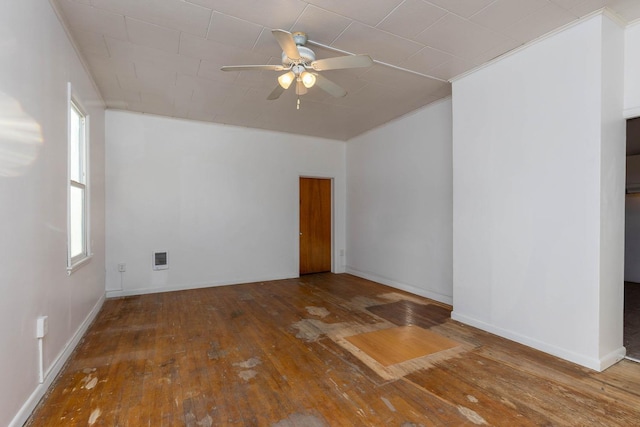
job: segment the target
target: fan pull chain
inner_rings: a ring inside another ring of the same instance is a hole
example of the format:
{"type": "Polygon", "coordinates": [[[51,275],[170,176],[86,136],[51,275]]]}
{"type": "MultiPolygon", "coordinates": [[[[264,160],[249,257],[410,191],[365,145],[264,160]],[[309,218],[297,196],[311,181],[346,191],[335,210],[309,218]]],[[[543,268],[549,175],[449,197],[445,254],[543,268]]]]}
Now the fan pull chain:
{"type": "Polygon", "coordinates": [[[297,105],[296,109],[299,110],[300,108],[300,99],[298,95],[297,101],[297,105]]]}

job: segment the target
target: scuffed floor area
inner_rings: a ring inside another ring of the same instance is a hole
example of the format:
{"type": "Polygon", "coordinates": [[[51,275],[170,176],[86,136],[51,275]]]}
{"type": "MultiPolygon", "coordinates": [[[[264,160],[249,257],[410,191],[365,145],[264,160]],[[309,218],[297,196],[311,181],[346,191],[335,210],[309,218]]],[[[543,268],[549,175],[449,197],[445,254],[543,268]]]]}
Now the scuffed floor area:
{"type": "Polygon", "coordinates": [[[541,426],[625,426],[636,425],[640,417],[640,365],[624,360],[601,374],[450,320],[450,307],[347,274],[337,275],[326,273],[295,279],[110,299],[27,424],[31,426],[264,426],[276,427],[371,426],[541,426]],[[429,332],[417,336],[447,339],[442,349],[414,352],[414,348],[398,345],[392,354],[407,353],[383,364],[372,355],[380,341],[358,347],[347,338],[382,331],[411,325],[429,332]]]}

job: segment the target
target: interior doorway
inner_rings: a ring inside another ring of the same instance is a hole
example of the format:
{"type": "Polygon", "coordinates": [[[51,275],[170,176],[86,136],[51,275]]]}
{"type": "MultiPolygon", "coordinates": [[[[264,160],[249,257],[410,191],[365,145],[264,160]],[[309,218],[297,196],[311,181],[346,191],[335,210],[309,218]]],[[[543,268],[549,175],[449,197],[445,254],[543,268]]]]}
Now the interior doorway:
{"type": "Polygon", "coordinates": [[[635,118],[627,121],[626,172],[625,221],[624,300],[624,333],[623,342],[627,352],[627,358],[640,362],[640,118],[635,118]]]}
{"type": "Polygon", "coordinates": [[[332,261],[331,255],[332,251],[332,180],[324,178],[311,178],[301,177],[299,187],[300,211],[300,242],[299,246],[300,250],[299,275],[331,271],[332,261]]]}

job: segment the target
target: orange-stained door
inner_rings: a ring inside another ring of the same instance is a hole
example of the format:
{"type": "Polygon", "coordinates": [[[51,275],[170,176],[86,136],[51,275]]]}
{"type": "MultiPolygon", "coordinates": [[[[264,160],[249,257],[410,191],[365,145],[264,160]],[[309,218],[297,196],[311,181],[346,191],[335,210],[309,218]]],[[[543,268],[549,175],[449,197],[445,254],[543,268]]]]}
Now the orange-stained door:
{"type": "Polygon", "coordinates": [[[331,186],[331,179],[307,178],[300,178],[300,274],[306,274],[331,271],[331,186]]]}

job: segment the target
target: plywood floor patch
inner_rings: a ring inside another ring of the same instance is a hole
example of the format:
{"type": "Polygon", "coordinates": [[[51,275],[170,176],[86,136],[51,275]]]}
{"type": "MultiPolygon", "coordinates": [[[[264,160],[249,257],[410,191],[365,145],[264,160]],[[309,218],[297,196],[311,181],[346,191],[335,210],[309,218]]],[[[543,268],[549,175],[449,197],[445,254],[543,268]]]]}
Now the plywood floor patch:
{"type": "Polygon", "coordinates": [[[459,346],[460,344],[443,336],[414,325],[391,328],[345,337],[347,341],[359,348],[385,367],[453,348],[459,346]]]}

